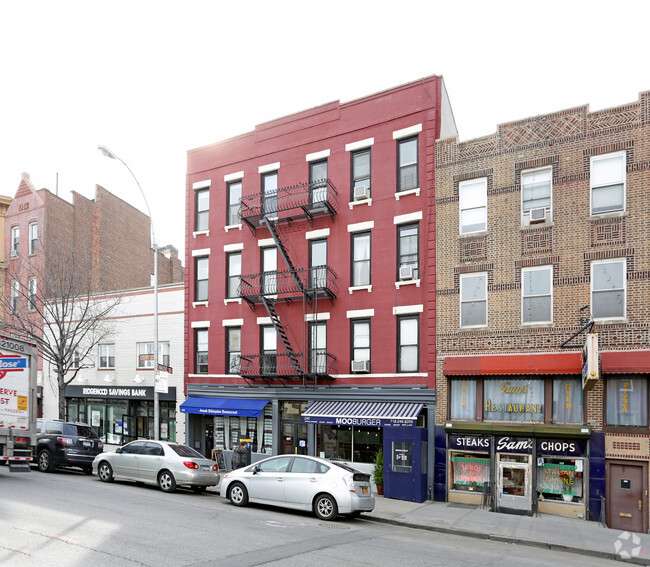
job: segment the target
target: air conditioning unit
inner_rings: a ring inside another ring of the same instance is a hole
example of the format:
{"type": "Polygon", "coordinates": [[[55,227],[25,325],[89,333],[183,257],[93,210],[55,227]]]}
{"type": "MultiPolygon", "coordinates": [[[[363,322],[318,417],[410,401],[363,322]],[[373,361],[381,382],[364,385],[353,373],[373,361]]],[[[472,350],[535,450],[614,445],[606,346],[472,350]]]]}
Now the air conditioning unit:
{"type": "Polygon", "coordinates": [[[534,208],[530,210],[530,223],[538,223],[546,221],[546,209],[542,207],[540,208],[534,208]]]}
{"type": "Polygon", "coordinates": [[[408,280],[412,280],[414,276],[413,273],[413,267],[411,266],[402,266],[399,270],[399,279],[402,281],[408,280]]]}
{"type": "Polygon", "coordinates": [[[358,185],[354,187],[354,201],[369,199],[370,195],[370,188],[366,185],[358,185]]]}
{"type": "Polygon", "coordinates": [[[370,361],[366,360],[353,360],[351,363],[351,371],[357,373],[364,372],[366,373],[370,371],[370,361]]]}

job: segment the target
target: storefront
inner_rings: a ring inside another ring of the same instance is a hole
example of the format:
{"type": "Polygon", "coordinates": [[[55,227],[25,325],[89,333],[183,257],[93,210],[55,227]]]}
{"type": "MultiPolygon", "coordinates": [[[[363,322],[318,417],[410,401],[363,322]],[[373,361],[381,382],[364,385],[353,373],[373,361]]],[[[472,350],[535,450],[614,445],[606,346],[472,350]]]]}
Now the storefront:
{"type": "MultiPolygon", "coordinates": [[[[98,433],[104,443],[116,445],[121,445],[136,439],[154,437],[154,387],[145,387],[92,385],[86,386],[68,385],[65,390],[66,400],[66,420],[71,421],[78,421],[90,424],[98,433]]],[[[176,388],[170,387],[167,393],[159,393],[160,423],[160,440],[176,441],[176,388]]]]}

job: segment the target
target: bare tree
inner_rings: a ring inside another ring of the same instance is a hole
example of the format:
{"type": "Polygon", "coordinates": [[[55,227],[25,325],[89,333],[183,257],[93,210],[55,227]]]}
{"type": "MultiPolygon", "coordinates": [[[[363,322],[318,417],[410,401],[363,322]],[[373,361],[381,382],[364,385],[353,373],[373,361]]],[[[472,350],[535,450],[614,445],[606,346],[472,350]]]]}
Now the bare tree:
{"type": "Polygon", "coordinates": [[[5,290],[1,300],[5,315],[4,327],[6,332],[25,339],[36,344],[43,359],[55,368],[56,376],[52,382],[53,390],[58,392],[58,413],[60,419],[65,419],[65,387],[72,382],[81,369],[94,366],[94,348],[112,335],[114,329],[108,317],[121,302],[122,296],[120,292],[94,293],[97,286],[93,279],[89,256],[70,247],[48,245],[46,253],[39,252],[26,258],[11,259],[7,270],[5,290]]]}

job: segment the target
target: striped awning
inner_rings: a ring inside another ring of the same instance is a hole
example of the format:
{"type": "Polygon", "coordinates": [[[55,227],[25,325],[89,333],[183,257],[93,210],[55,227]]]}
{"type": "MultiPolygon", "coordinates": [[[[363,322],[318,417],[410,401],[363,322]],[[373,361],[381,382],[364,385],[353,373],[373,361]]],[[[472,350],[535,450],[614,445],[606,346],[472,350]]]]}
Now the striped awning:
{"type": "Polygon", "coordinates": [[[303,423],[310,423],[363,426],[414,426],[416,419],[423,407],[423,403],[373,402],[327,401],[318,401],[310,404],[302,415],[303,423]]]}

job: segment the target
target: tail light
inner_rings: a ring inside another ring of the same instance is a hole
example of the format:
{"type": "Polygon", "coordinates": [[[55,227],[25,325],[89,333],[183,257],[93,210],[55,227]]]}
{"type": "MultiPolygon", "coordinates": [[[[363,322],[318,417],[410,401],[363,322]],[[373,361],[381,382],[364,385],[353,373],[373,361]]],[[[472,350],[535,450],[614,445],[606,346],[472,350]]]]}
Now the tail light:
{"type": "Polygon", "coordinates": [[[199,465],[196,463],[192,461],[185,461],[183,462],[184,466],[185,466],[190,469],[199,469],[199,465]]]}
{"type": "Polygon", "coordinates": [[[64,445],[74,445],[74,443],[72,439],[71,438],[63,437],[57,437],[57,441],[64,445]]]}
{"type": "Polygon", "coordinates": [[[212,468],[212,469],[214,472],[218,472],[219,468],[218,469],[218,464],[215,464],[212,468]]]}
{"type": "Polygon", "coordinates": [[[98,446],[99,449],[103,449],[104,446],[102,442],[100,441],[97,442],[98,446]]]}
{"type": "Polygon", "coordinates": [[[344,483],[350,492],[355,493],[354,479],[354,475],[352,474],[348,474],[343,477],[343,479],[344,483]]]}

